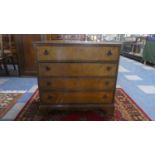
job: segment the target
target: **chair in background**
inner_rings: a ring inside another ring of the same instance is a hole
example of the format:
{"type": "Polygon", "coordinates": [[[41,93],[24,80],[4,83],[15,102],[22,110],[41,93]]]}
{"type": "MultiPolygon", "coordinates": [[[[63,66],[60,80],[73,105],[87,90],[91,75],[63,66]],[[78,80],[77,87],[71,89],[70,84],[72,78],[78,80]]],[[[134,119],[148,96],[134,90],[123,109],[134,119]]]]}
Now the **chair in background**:
{"type": "Polygon", "coordinates": [[[4,56],[3,45],[3,39],[1,33],[0,36],[0,70],[3,70],[3,67],[7,75],[9,75],[9,74],[6,62],[6,57],[4,56]]]}
{"type": "Polygon", "coordinates": [[[8,63],[9,64],[13,65],[14,70],[16,70],[16,68],[14,60],[14,54],[12,48],[11,35],[8,35],[8,39],[6,40],[7,39],[2,37],[4,37],[1,33],[0,36],[0,68],[2,71],[4,67],[4,69],[7,75],[9,75],[8,63]],[[3,68],[2,67],[3,65],[3,68]]]}

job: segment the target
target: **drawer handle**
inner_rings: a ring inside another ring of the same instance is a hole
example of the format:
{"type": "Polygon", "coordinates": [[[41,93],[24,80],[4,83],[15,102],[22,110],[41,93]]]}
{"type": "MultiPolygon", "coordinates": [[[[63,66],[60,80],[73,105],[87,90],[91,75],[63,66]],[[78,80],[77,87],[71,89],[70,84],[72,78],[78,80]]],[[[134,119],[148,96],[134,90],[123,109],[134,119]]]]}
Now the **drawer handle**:
{"type": "Polygon", "coordinates": [[[52,99],[53,97],[50,95],[48,95],[48,99],[52,99]]]}
{"type": "Polygon", "coordinates": [[[112,54],[111,50],[110,49],[107,53],[107,56],[111,56],[112,54]]]}
{"type": "Polygon", "coordinates": [[[109,81],[106,81],[105,84],[106,85],[108,86],[109,85],[109,81]]]}
{"type": "Polygon", "coordinates": [[[107,66],[106,70],[109,71],[113,68],[111,66],[107,66]]]}
{"type": "Polygon", "coordinates": [[[50,69],[50,67],[48,66],[46,66],[46,70],[49,71],[50,69]]]}
{"type": "Polygon", "coordinates": [[[103,95],[103,99],[107,99],[107,95],[105,95],[107,94],[103,95]]]}
{"type": "Polygon", "coordinates": [[[52,83],[48,81],[47,84],[47,86],[50,86],[51,84],[52,83]]]}
{"type": "Polygon", "coordinates": [[[44,53],[44,55],[48,55],[49,54],[47,50],[45,50],[44,53]]]}

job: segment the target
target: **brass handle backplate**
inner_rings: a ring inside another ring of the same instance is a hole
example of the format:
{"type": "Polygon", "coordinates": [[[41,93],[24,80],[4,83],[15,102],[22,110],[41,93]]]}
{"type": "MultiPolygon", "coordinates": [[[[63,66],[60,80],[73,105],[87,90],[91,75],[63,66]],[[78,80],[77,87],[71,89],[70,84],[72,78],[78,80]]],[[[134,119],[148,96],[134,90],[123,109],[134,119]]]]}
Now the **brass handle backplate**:
{"type": "Polygon", "coordinates": [[[46,70],[49,71],[50,69],[50,67],[48,66],[46,66],[46,70]]]}
{"type": "Polygon", "coordinates": [[[106,67],[107,71],[109,71],[113,68],[110,66],[108,66],[106,67]]]}
{"type": "Polygon", "coordinates": [[[52,99],[53,97],[50,95],[48,95],[48,99],[52,99]]]}
{"type": "Polygon", "coordinates": [[[110,49],[107,53],[107,56],[111,56],[112,54],[111,50],[110,49]]]}
{"type": "Polygon", "coordinates": [[[103,99],[106,99],[107,97],[106,93],[104,96],[103,94],[103,99]]]}
{"type": "Polygon", "coordinates": [[[44,55],[48,55],[49,54],[48,50],[45,50],[44,53],[44,55]]]}

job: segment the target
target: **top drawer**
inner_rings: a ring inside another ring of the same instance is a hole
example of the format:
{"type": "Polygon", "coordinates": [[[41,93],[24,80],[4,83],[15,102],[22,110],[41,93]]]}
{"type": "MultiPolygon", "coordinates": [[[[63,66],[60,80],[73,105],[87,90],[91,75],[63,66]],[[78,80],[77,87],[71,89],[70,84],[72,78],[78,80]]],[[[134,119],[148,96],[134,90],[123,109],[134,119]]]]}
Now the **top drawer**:
{"type": "Polygon", "coordinates": [[[37,53],[39,62],[40,61],[114,61],[112,60],[116,61],[118,59],[119,55],[119,49],[120,48],[111,46],[113,47],[98,46],[100,47],[92,46],[65,46],[61,45],[63,46],[38,46],[37,49],[38,53],[37,53]]]}

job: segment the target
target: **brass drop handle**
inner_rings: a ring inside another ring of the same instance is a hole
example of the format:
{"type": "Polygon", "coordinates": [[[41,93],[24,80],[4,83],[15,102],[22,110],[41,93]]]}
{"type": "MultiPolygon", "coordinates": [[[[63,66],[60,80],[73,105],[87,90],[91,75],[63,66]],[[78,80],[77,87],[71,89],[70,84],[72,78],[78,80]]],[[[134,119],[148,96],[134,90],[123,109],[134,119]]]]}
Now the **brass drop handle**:
{"type": "Polygon", "coordinates": [[[113,68],[110,66],[108,66],[106,67],[107,71],[109,71],[113,68]]]}
{"type": "Polygon", "coordinates": [[[105,85],[109,85],[109,81],[107,81],[106,80],[105,85]]]}
{"type": "Polygon", "coordinates": [[[107,97],[106,93],[104,96],[103,94],[103,99],[106,99],[107,97]]]}
{"type": "Polygon", "coordinates": [[[51,84],[51,82],[49,80],[47,83],[47,86],[50,86],[51,84]]]}
{"type": "Polygon", "coordinates": [[[48,50],[45,50],[44,53],[44,55],[48,55],[49,54],[48,50]]]}
{"type": "Polygon", "coordinates": [[[52,99],[53,97],[50,95],[48,95],[48,99],[52,99]]]}
{"type": "Polygon", "coordinates": [[[46,70],[49,71],[51,68],[48,66],[46,66],[46,70]]]}
{"type": "Polygon", "coordinates": [[[107,53],[107,56],[111,56],[112,54],[111,50],[110,49],[107,53]]]}

